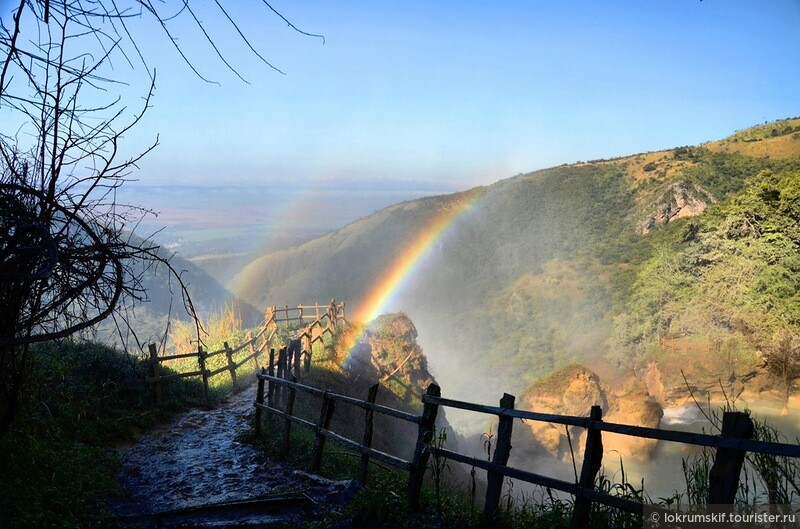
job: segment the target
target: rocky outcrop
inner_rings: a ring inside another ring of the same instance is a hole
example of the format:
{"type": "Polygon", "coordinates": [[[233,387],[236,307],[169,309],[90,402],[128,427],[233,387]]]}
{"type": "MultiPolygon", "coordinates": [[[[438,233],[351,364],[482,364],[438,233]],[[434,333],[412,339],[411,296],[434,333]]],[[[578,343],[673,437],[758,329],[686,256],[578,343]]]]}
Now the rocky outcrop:
{"type": "Polygon", "coordinates": [[[748,401],[753,401],[768,397],[772,390],[771,381],[767,374],[747,364],[734,366],[717,356],[704,356],[704,362],[694,361],[690,358],[671,358],[667,361],[656,362],[651,360],[638,375],[650,395],[652,395],[662,408],[676,408],[698,401],[704,403],[709,402],[715,405],[724,404],[732,398],[745,406],[748,401]]]}
{"type": "Polygon", "coordinates": [[[430,384],[436,382],[429,371],[427,359],[417,341],[417,331],[412,321],[403,313],[382,315],[372,322],[355,345],[344,364],[344,368],[352,377],[381,383],[389,388],[407,403],[418,403],[430,384]]]}
{"type": "MultiPolygon", "coordinates": [[[[429,372],[427,359],[417,341],[417,331],[412,321],[403,312],[379,316],[365,329],[357,333],[359,337],[343,362],[343,368],[349,377],[347,393],[363,398],[367,393],[368,387],[378,382],[380,386],[376,403],[417,414],[422,412],[422,397],[429,385],[437,382],[429,372]]],[[[375,447],[405,457],[410,457],[416,443],[417,430],[406,423],[376,414],[375,419],[375,447]]],[[[437,418],[437,429],[449,428],[445,410],[440,408],[437,418]]],[[[345,420],[351,425],[363,421],[363,413],[360,409],[350,417],[345,420]]],[[[448,438],[448,448],[456,449],[458,445],[458,436],[451,434],[448,438]]]]}
{"type": "Polygon", "coordinates": [[[645,385],[648,391],[662,407],[668,407],[667,389],[664,384],[662,375],[657,363],[655,362],[650,362],[642,373],[640,377],[642,381],[645,385]]]}
{"type": "MultiPolygon", "coordinates": [[[[577,416],[587,416],[592,405],[601,405],[604,421],[652,427],[658,427],[662,414],[661,406],[648,392],[644,384],[630,371],[612,384],[606,384],[592,371],[580,365],[570,365],[535,383],[524,392],[518,407],[538,412],[577,416]]],[[[584,433],[582,428],[569,428],[569,439],[563,426],[528,420],[528,425],[536,441],[547,451],[556,457],[570,458],[570,441],[573,451],[579,451],[584,433]]],[[[640,460],[648,460],[656,446],[657,441],[610,434],[603,437],[605,451],[616,450],[622,457],[634,457],[640,460]]]]}
{"type": "Polygon", "coordinates": [[[645,234],[657,227],[665,225],[675,219],[699,215],[704,212],[708,205],[716,202],[713,196],[707,191],[696,185],[676,182],[668,185],[655,200],[650,210],[645,214],[644,218],[638,221],[636,225],[637,232],[645,234]]]}

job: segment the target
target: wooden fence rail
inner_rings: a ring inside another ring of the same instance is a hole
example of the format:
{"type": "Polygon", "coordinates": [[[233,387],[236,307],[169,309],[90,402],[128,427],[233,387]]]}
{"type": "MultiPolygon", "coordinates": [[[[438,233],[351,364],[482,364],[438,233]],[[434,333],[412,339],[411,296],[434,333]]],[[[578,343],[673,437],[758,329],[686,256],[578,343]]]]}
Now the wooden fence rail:
{"type": "MultiPolygon", "coordinates": [[[[423,412],[420,416],[373,403],[377,385],[372,387],[366,400],[330,392],[274,376],[271,365],[269,372],[264,369],[257,375],[259,383],[256,401],[256,433],[260,436],[263,412],[284,419],[286,433],[292,423],[311,429],[317,436],[312,457],[312,470],[320,467],[325,438],[329,439],[362,454],[362,461],[374,458],[409,472],[407,495],[411,507],[418,507],[421,487],[430,456],[441,457],[485,470],[487,474],[487,488],[484,509],[485,516],[491,518],[497,514],[502,490],[503,476],[565,492],[575,497],[571,528],[588,528],[591,504],[598,503],[642,516],[645,504],[596,490],[594,485],[603,457],[602,432],[715,448],[716,452],[714,463],[709,473],[709,503],[731,505],[734,501],[745,454],[749,452],[800,458],[800,445],[758,441],[752,439],[753,423],[748,414],[740,412],[724,412],[721,435],[699,434],[603,422],[601,408],[593,405],[587,417],[557,415],[514,409],[514,396],[505,394],[497,407],[441,398],[439,386],[431,384],[422,399],[423,412]],[[586,428],[587,432],[581,473],[576,482],[565,481],[507,465],[511,450],[511,441],[514,419],[532,420],[586,428]],[[479,459],[439,447],[432,443],[435,421],[439,407],[448,407],[497,416],[499,421],[498,434],[492,460],[479,459]],[[374,412],[392,416],[418,425],[418,435],[413,458],[410,462],[374,449],[371,445],[374,412]],[[362,407],[366,411],[364,433],[362,443],[331,432],[329,426],[336,401],[362,407]],[[322,397],[323,403],[320,418],[316,423],[293,416],[291,407],[281,406],[274,397],[276,385],[322,397]]],[[[362,463],[359,479],[363,484],[367,481],[366,463],[362,463]]]]}
{"type": "MultiPolygon", "coordinates": [[[[332,300],[330,305],[301,305],[280,309],[270,306],[266,311],[265,320],[259,327],[255,335],[250,334],[246,340],[232,348],[226,341],[222,349],[206,352],[201,345],[196,352],[159,356],[156,344],[149,344],[148,375],[144,381],[152,386],[153,396],[157,403],[163,398],[163,384],[168,381],[186,377],[201,376],[207,402],[209,398],[209,378],[225,372],[229,373],[234,391],[238,388],[236,370],[246,363],[252,360],[257,371],[259,367],[259,358],[272,343],[276,335],[279,323],[290,322],[302,322],[309,319],[313,320],[303,330],[292,351],[294,358],[295,376],[299,377],[300,358],[304,358],[306,372],[310,368],[311,358],[314,343],[323,341],[324,334],[331,334],[338,325],[347,321],[345,314],[345,303],[332,300]],[[161,365],[165,362],[196,357],[199,368],[192,371],[162,375],[161,365]],[[209,360],[220,355],[226,355],[225,363],[214,370],[208,368],[209,360]],[[248,347],[248,354],[236,362],[233,356],[248,347]],[[289,314],[297,310],[298,315],[293,317],[289,314]]],[[[285,366],[292,366],[292,360],[279,364],[285,366]]]]}
{"type": "Polygon", "coordinates": [[[341,319],[346,321],[345,302],[338,303],[332,299],[329,305],[299,305],[296,307],[291,307],[287,305],[283,307],[272,306],[267,308],[266,312],[265,321],[269,322],[271,320],[276,323],[287,322],[301,322],[309,320],[320,320],[326,318],[332,321],[333,325],[337,325],[341,319]]]}
{"type": "MultiPolygon", "coordinates": [[[[255,432],[259,437],[262,433],[262,418],[265,413],[285,420],[283,438],[285,444],[291,424],[297,424],[310,430],[316,434],[311,457],[311,470],[318,470],[321,466],[325,443],[328,439],[355,451],[368,459],[376,459],[395,467],[408,471],[412,469],[412,463],[394,455],[376,449],[371,447],[374,413],[390,416],[416,424],[420,423],[421,418],[413,414],[374,403],[378,388],[377,384],[371,387],[366,400],[316,388],[269,374],[275,370],[271,365],[269,369],[263,368],[257,376],[259,383],[255,405],[256,409],[255,432]],[[361,443],[347,438],[330,430],[330,423],[337,403],[344,403],[362,408],[365,412],[365,424],[361,443]],[[288,388],[292,392],[299,391],[322,399],[319,421],[313,422],[293,415],[289,399],[284,405],[280,404],[279,391],[275,386],[288,388]]],[[[363,457],[359,475],[361,482],[366,483],[369,475],[363,457]]]]}

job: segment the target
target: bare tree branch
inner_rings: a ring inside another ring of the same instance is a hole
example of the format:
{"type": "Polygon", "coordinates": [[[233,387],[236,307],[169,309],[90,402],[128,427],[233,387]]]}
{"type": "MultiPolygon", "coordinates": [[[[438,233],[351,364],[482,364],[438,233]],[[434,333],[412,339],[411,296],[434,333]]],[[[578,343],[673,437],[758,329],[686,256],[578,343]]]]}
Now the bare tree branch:
{"type": "MultiPolygon", "coordinates": [[[[221,63],[245,83],[244,76],[226,59],[188,0],[171,3],[148,0],[20,0],[9,21],[0,17],[0,112],[17,131],[0,130],[0,437],[6,433],[18,410],[31,343],[74,335],[113,315],[116,327],[128,326],[128,334],[139,340],[132,328],[136,302],[147,299],[143,278],[162,267],[180,295],[187,314],[194,322],[199,341],[203,332],[182,273],[149,237],[142,239],[133,234],[148,209],[116,202],[116,193],[143,157],[158,145],[158,139],[135,155],[120,156],[121,137],[138,124],[151,106],[156,77],[136,40],[138,24],[148,19],[159,26],[183,61],[200,79],[212,83],[197,70],[170,27],[173,22],[185,17],[212,47],[221,63]],[[117,68],[121,65],[142,72],[134,82],[146,79],[144,103],[129,109],[116,90],[127,82],[117,68]],[[169,16],[162,13],[172,5],[177,9],[169,16]]],[[[214,3],[234,29],[237,41],[272,70],[283,73],[263,57],[219,0],[214,3]]],[[[321,37],[299,30],[265,1],[268,10],[304,36],[321,37]]]]}

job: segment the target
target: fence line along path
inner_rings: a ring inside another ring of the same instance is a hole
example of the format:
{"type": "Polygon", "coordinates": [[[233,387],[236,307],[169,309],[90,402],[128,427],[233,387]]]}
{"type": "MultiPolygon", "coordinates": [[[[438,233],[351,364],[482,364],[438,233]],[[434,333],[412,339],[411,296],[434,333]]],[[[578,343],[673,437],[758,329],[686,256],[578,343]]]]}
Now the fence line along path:
{"type": "Polygon", "coordinates": [[[422,399],[423,411],[420,416],[373,403],[377,385],[373,386],[365,400],[309,386],[275,375],[275,367],[271,362],[268,368],[263,368],[258,375],[258,388],[255,403],[255,431],[257,436],[263,435],[262,423],[265,416],[284,420],[283,447],[288,452],[290,431],[293,424],[312,430],[316,435],[310,463],[312,471],[320,468],[326,439],[362,454],[362,464],[358,479],[364,484],[367,480],[367,464],[372,458],[408,472],[407,498],[412,507],[419,507],[420,492],[430,456],[441,457],[485,470],[487,474],[487,488],[484,509],[485,517],[494,517],[498,511],[504,477],[511,478],[565,492],[575,497],[571,528],[589,527],[589,515],[592,504],[599,503],[641,516],[644,511],[644,504],[595,489],[594,485],[603,457],[603,432],[708,447],[716,449],[714,464],[710,470],[708,503],[732,505],[738,488],[742,465],[747,452],[777,456],[800,457],[800,445],[758,441],[752,439],[753,423],[748,414],[741,412],[724,412],[721,435],[699,434],[603,422],[601,406],[592,406],[587,417],[559,415],[516,409],[514,395],[505,394],[497,407],[443,398],[437,385],[431,384],[422,399]],[[514,419],[523,419],[584,428],[588,430],[580,476],[575,482],[569,482],[507,465],[512,448],[511,441],[514,419]],[[469,456],[437,446],[432,442],[436,419],[440,406],[497,416],[499,423],[494,453],[490,461],[469,456]],[[374,413],[395,417],[418,425],[418,434],[411,462],[371,448],[374,413]],[[365,412],[365,425],[361,441],[345,437],[329,430],[331,419],[339,403],[361,407],[365,412]],[[320,419],[315,423],[293,415],[294,397],[298,391],[321,397],[320,419]],[[281,388],[288,396],[284,399],[276,398],[281,388]]]}
{"type": "Polygon", "coordinates": [[[204,387],[205,400],[209,401],[209,378],[225,372],[229,374],[234,390],[238,390],[237,370],[246,363],[252,361],[256,370],[260,367],[259,359],[275,342],[279,323],[302,322],[310,321],[301,332],[296,365],[299,365],[300,358],[304,358],[306,369],[310,366],[313,345],[318,342],[324,342],[325,335],[331,335],[337,326],[346,323],[345,303],[332,300],[329,305],[300,305],[293,307],[278,308],[274,306],[266,308],[264,321],[258,327],[255,332],[248,333],[247,340],[233,347],[225,341],[222,348],[214,351],[205,351],[203,345],[198,345],[197,351],[167,355],[159,355],[156,344],[149,344],[148,375],[145,381],[152,389],[154,401],[160,402],[163,397],[163,384],[172,380],[187,377],[201,376],[204,387]],[[188,358],[196,358],[198,368],[187,372],[162,374],[162,363],[188,358]],[[221,355],[226,355],[222,365],[215,369],[209,369],[209,360],[221,355]],[[234,355],[247,348],[248,353],[244,358],[234,361],[234,355]]]}

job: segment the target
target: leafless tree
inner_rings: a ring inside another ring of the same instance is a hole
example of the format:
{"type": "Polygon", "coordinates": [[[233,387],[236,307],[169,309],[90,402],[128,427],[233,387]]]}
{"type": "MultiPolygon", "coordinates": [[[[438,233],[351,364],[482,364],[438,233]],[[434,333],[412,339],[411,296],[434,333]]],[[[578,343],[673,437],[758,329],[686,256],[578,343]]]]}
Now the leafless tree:
{"type": "MultiPolygon", "coordinates": [[[[184,61],[203,81],[208,81],[193,65],[171,31],[171,24],[182,17],[188,19],[213,48],[222,63],[243,78],[220,51],[188,1],[154,3],[150,0],[21,0],[9,19],[0,19],[0,118],[3,124],[0,133],[0,404],[0,437],[7,433],[17,413],[29,359],[29,346],[35,342],[68,337],[113,315],[128,304],[146,297],[141,280],[150,267],[165,266],[173,273],[189,315],[196,319],[193,306],[179,275],[152,240],[134,235],[135,228],[147,210],[117,202],[116,191],[126,181],[140,159],[156,146],[157,140],[134,155],[123,155],[122,136],[140,122],[150,105],[155,84],[155,71],[149,68],[136,40],[136,25],[145,19],[158,25],[184,61]],[[129,105],[118,88],[120,64],[145,80],[144,93],[136,105],[129,105]]],[[[240,43],[272,69],[279,71],[257,51],[219,0],[213,0],[218,10],[229,22],[240,43]]],[[[294,30],[302,33],[267,3],[262,4],[269,16],[279,16],[294,30]]]]}

